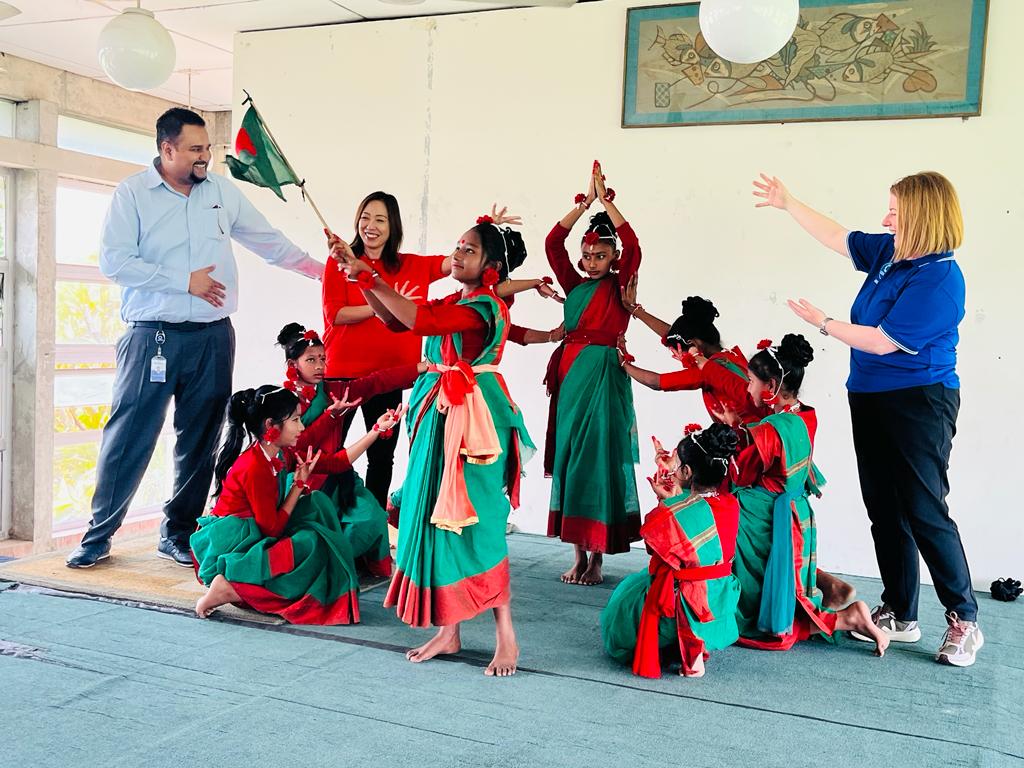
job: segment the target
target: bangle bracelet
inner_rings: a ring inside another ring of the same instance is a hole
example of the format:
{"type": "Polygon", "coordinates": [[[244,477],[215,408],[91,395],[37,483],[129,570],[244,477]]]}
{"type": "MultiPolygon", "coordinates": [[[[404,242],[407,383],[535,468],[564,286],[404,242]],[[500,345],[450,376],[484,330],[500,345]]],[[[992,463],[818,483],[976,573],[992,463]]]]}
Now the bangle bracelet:
{"type": "Polygon", "coordinates": [[[643,309],[642,305],[638,303],[638,304],[634,305],[633,310],[629,312],[631,316],[636,317],[637,312],[642,311],[643,311],[643,309]]]}

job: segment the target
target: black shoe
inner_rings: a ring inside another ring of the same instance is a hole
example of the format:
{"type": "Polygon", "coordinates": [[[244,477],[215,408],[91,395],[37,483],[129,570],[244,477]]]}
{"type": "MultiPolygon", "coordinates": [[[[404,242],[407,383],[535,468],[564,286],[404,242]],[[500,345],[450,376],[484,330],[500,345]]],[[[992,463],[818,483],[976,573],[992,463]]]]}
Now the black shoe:
{"type": "Polygon", "coordinates": [[[110,543],[100,545],[94,545],[90,546],[80,545],[70,554],[66,560],[66,566],[70,568],[82,569],[92,567],[98,562],[110,558],[110,543]]]}
{"type": "Polygon", "coordinates": [[[188,547],[182,547],[177,541],[167,538],[161,538],[157,548],[157,556],[171,561],[181,566],[189,568],[193,568],[193,559],[191,551],[188,547]]]}

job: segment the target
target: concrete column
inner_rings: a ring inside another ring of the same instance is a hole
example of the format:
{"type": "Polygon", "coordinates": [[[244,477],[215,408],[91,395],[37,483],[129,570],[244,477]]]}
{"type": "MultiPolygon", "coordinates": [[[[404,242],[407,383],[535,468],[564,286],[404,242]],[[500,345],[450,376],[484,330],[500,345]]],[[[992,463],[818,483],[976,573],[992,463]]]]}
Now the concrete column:
{"type": "MultiPolygon", "coordinates": [[[[53,393],[55,346],[56,254],[56,196],[58,175],[56,171],[26,169],[15,172],[15,248],[13,262],[14,320],[12,418],[12,536],[34,541],[34,552],[52,548],[54,421],[53,393]]],[[[52,102],[31,101],[18,105],[16,134],[19,139],[52,146],[56,144],[58,106],[52,102]]]]}

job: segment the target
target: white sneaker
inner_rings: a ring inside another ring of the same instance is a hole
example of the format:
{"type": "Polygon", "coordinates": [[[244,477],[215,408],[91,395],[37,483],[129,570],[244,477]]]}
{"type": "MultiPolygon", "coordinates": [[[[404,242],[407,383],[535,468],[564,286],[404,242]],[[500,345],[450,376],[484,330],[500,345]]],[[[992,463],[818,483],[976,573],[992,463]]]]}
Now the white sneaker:
{"type": "Polygon", "coordinates": [[[961,667],[971,666],[975,663],[977,651],[984,645],[984,639],[982,633],[976,622],[961,621],[954,611],[947,616],[948,626],[939,649],[936,655],[936,662],[961,667]]]}
{"type": "MultiPolygon", "coordinates": [[[[891,642],[912,643],[921,639],[921,632],[917,621],[905,621],[897,620],[892,610],[885,603],[874,608],[871,615],[873,623],[888,636],[891,642]]],[[[851,637],[864,642],[875,642],[873,638],[866,636],[855,631],[850,631],[851,637]]]]}

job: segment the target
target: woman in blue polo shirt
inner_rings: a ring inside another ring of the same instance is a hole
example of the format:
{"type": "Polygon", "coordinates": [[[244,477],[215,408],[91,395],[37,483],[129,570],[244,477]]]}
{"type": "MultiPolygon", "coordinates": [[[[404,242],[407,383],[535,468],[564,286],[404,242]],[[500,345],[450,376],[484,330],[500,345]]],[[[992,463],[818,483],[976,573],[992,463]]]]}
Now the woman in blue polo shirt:
{"type": "Polygon", "coordinates": [[[960,400],[956,361],[958,326],[964,315],[965,282],[952,253],[962,242],[962,218],[956,191],[946,178],[933,171],[902,178],[890,188],[888,212],[881,223],[889,233],[871,234],[849,230],[794,198],[777,178],[764,177],[754,183],[758,206],[785,209],[806,232],[830,249],[851,259],[856,270],[868,274],[850,311],[851,323],[835,320],[806,300],[788,302],[795,313],[823,333],[851,346],[850,375],[847,384],[860,481],[883,584],[882,604],[873,611],[874,622],[896,642],[916,642],[921,635],[917,620],[919,588],[918,554],[925,559],[949,625],[935,659],[943,663],[969,667],[983,644],[966,556],[955,521],[950,518],[945,498],[949,490],[947,468],[960,400]]]}

